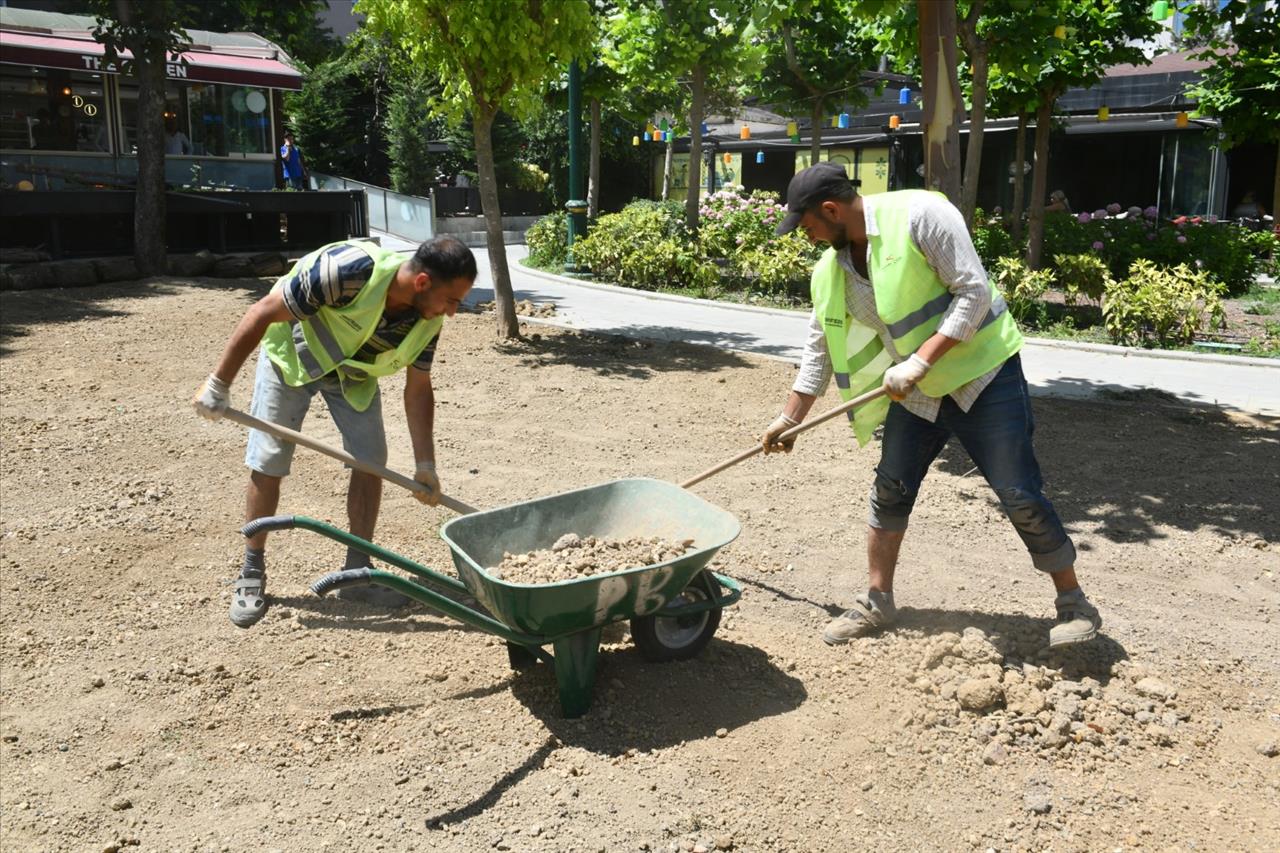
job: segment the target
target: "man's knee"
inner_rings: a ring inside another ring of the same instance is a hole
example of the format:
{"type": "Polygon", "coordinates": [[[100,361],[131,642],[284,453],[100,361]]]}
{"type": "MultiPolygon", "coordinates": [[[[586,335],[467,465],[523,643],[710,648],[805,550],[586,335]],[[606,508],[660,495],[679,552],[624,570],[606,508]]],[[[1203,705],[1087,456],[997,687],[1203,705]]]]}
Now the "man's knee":
{"type": "Polygon", "coordinates": [[[877,468],[870,495],[870,511],[868,521],[871,527],[888,531],[901,531],[906,529],[909,517],[914,505],[916,493],[907,487],[902,481],[893,479],[877,468]]]}

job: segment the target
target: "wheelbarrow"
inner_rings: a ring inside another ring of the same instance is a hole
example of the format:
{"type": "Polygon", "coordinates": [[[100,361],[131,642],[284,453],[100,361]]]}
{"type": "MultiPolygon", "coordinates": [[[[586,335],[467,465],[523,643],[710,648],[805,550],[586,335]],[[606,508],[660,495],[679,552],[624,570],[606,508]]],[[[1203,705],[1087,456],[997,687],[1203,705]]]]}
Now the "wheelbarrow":
{"type": "MultiPolygon", "coordinates": [[[[310,586],[318,596],[343,587],[373,584],[390,588],[475,628],[505,640],[511,668],[522,671],[542,661],[554,666],[563,715],[578,718],[589,709],[602,630],[609,624],[629,619],[632,639],[645,660],[660,662],[689,659],[698,655],[718,629],[722,609],[739,601],[742,589],[735,581],[705,568],[715,554],[739,535],[741,527],[733,515],[687,491],[687,487],[758,453],[758,445],[678,485],[650,478],[628,478],[482,511],[443,495],[440,503],[464,514],[444,524],[440,533],[450,549],[458,578],[451,577],[319,520],[304,516],[277,516],[251,520],[240,531],[248,538],[262,532],[299,528],[312,531],[415,575],[417,582],[393,572],[365,568],[328,573],[310,586]],[[659,537],[671,541],[693,540],[692,550],[672,560],[558,582],[539,584],[512,583],[490,573],[506,554],[547,549],[566,533],[603,538],[659,537]],[[457,601],[457,597],[474,597],[487,613],[457,601]]],[[[229,408],[226,418],[318,451],[415,491],[423,485],[381,466],[368,463],[288,429],[229,408]]],[[[826,412],[782,434],[783,440],[881,395],[879,389],[826,412]]]]}

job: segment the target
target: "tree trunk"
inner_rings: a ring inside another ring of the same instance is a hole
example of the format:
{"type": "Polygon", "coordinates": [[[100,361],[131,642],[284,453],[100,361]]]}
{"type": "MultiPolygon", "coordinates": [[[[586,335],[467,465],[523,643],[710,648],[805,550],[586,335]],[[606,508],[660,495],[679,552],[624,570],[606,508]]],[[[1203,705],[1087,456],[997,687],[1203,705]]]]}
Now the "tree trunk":
{"type": "Polygon", "coordinates": [[[822,121],[824,114],[823,103],[820,98],[816,98],[814,104],[811,115],[811,127],[810,166],[819,162],[821,149],[822,121]]]}
{"type": "Polygon", "coordinates": [[[685,205],[686,225],[692,231],[698,228],[702,156],[701,124],[703,119],[705,72],[701,65],[695,65],[692,70],[690,116],[691,137],[688,186],[685,205]]]}
{"type": "Polygon", "coordinates": [[[600,181],[600,144],[601,122],[601,105],[599,99],[592,97],[590,101],[590,135],[587,219],[592,220],[598,217],[599,209],[600,181]]]}
{"type": "Polygon", "coordinates": [[[1269,210],[1273,218],[1273,228],[1276,217],[1280,217],[1280,140],[1276,141],[1276,160],[1273,184],[1273,193],[1271,203],[1269,210]]]}
{"type": "Polygon", "coordinates": [[[1023,168],[1025,161],[1025,148],[1027,117],[1027,113],[1023,110],[1018,112],[1018,122],[1015,141],[1014,190],[1012,205],[1013,226],[1012,233],[1015,245],[1021,245],[1024,231],[1022,214],[1024,209],[1025,179],[1023,168]]]}
{"type": "Polygon", "coordinates": [[[136,50],[133,62],[134,76],[138,85],[137,120],[137,162],[138,170],[134,211],[134,252],[139,272],[145,276],[163,274],[166,270],[166,208],[164,123],[165,55],[162,49],[149,55],[136,50]]]}
{"type": "Polygon", "coordinates": [[[959,129],[962,103],[957,74],[956,17],[955,0],[917,0],[919,23],[919,53],[921,57],[924,100],[922,121],[924,129],[925,177],[927,188],[942,191],[955,205],[961,201],[961,168],[959,148],[959,129]]]}
{"type": "Polygon", "coordinates": [[[1050,127],[1053,105],[1057,97],[1046,94],[1042,94],[1036,117],[1035,153],[1030,208],[1028,242],[1026,259],[1028,267],[1034,270],[1040,268],[1044,224],[1050,127]]]}
{"type": "Polygon", "coordinates": [[[473,114],[473,123],[482,207],[485,219],[487,243],[497,319],[497,333],[500,340],[516,339],[520,337],[512,287],[503,238],[503,228],[493,151],[492,132],[495,113],[477,109],[473,114]]]}
{"type": "Polygon", "coordinates": [[[667,201],[670,197],[670,192],[673,181],[674,173],[674,139],[669,139],[665,146],[663,176],[662,188],[660,197],[662,201],[667,201]]]}
{"type": "Polygon", "coordinates": [[[985,124],[985,103],[988,81],[988,60],[984,49],[970,50],[970,59],[972,70],[972,105],[960,208],[967,226],[972,230],[979,183],[985,124]]]}

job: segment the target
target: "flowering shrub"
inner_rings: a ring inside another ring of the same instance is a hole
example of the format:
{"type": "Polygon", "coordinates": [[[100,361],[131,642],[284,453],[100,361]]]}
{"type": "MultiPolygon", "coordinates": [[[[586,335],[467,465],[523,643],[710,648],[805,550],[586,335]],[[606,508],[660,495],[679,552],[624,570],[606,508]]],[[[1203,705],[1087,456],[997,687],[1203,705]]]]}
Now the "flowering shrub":
{"type": "Polygon", "coordinates": [[[684,224],[683,205],[677,202],[657,202],[638,199],[618,213],[601,216],[584,239],[575,243],[575,260],[587,266],[599,278],[625,286],[650,289],[668,286],[705,286],[715,280],[716,270],[700,258],[690,240],[684,224]]]}
{"type": "Polygon", "coordinates": [[[1055,279],[1064,292],[1067,304],[1074,305],[1082,295],[1095,303],[1100,303],[1112,280],[1106,263],[1095,254],[1056,255],[1053,260],[1055,279]]]}
{"type": "Polygon", "coordinates": [[[745,246],[757,248],[774,240],[774,231],[786,212],[776,194],[757,190],[747,197],[733,190],[725,189],[717,192],[703,200],[700,209],[700,223],[699,244],[705,255],[710,258],[731,258],[745,246]]]}
{"type": "Polygon", "coordinates": [[[1265,263],[1264,257],[1275,249],[1276,239],[1268,232],[1253,232],[1231,223],[1203,220],[1199,217],[1181,217],[1161,223],[1153,206],[1142,209],[1131,207],[1122,212],[1114,202],[1105,209],[1076,215],[1050,213],[1045,219],[1044,250],[1045,256],[1066,256],[1093,253],[1107,263],[1113,277],[1123,278],[1136,260],[1150,260],[1164,266],[1183,264],[1202,270],[1211,278],[1226,285],[1228,293],[1235,295],[1245,292],[1265,263]]]}

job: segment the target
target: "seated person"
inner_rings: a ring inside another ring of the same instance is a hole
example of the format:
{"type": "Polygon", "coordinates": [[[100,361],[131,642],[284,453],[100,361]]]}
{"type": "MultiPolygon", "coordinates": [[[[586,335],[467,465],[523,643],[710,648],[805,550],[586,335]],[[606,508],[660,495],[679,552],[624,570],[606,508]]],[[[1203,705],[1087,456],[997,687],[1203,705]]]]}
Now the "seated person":
{"type": "Polygon", "coordinates": [[[1060,211],[1070,213],[1071,209],[1065,194],[1062,190],[1054,190],[1049,197],[1049,203],[1044,210],[1048,211],[1060,211]]]}

